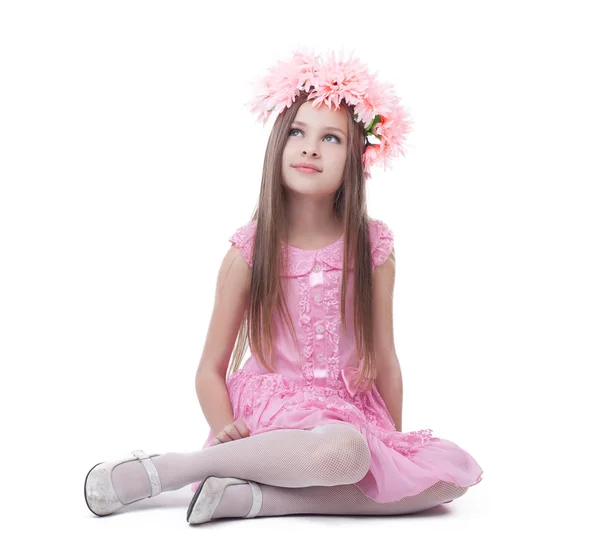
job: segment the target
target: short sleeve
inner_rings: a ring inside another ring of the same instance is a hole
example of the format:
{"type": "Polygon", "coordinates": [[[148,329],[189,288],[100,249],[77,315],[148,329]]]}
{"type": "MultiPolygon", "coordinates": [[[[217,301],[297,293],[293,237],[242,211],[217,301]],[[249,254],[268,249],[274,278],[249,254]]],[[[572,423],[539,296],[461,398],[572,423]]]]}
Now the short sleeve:
{"type": "Polygon", "coordinates": [[[371,220],[369,233],[370,237],[372,264],[373,269],[377,266],[384,263],[392,252],[394,245],[394,236],[392,231],[387,224],[380,220],[371,220]]]}
{"type": "Polygon", "coordinates": [[[229,239],[230,242],[240,250],[246,262],[249,266],[252,266],[252,260],[254,244],[254,238],[256,231],[256,220],[255,220],[237,229],[229,239]]]}

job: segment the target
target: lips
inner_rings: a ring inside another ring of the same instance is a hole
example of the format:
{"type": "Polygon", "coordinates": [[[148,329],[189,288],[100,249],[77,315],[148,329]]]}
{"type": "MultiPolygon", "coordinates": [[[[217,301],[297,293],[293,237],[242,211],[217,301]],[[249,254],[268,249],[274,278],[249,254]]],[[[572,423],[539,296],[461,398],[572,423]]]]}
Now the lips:
{"type": "Polygon", "coordinates": [[[314,165],[307,163],[300,163],[292,165],[295,168],[304,168],[311,169],[317,172],[320,172],[320,169],[314,165]]]}

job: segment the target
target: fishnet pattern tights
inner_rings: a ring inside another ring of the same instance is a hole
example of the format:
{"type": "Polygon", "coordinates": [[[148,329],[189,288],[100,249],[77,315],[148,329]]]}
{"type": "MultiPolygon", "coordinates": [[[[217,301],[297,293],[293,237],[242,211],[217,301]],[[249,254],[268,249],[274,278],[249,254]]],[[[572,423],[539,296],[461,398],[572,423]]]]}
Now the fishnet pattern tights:
{"type": "MultiPolygon", "coordinates": [[[[421,511],[463,495],[467,489],[441,481],[416,496],[407,497],[397,502],[378,503],[364,495],[354,484],[363,478],[370,466],[370,452],[366,440],[356,428],[346,423],[333,423],[307,430],[285,429],[272,431],[188,453],[168,453],[151,457],[160,477],[163,492],[178,489],[203,480],[209,476],[232,477],[254,481],[260,485],[263,493],[263,504],[258,516],[273,516],[301,513],[342,514],[397,514],[421,511]]],[[[124,505],[150,496],[151,488],[147,474],[141,463],[137,460],[123,463],[114,468],[112,479],[116,494],[124,505]]],[[[246,484],[227,487],[213,518],[245,516],[250,510],[252,503],[250,486],[246,484]]]]}
{"type": "MultiPolygon", "coordinates": [[[[363,478],[370,466],[370,452],[366,440],[357,428],[345,423],[334,423],[308,430],[286,429],[276,430],[213,446],[192,453],[168,453],[151,458],[159,474],[163,491],[176,490],[192,483],[203,481],[207,476],[235,477],[273,486],[302,488],[312,486],[329,486],[355,483],[363,478]]],[[[114,489],[121,502],[125,504],[151,496],[151,487],[147,474],[140,461],[134,460],[115,466],[112,476],[114,489]]]]}
{"type": "MultiPolygon", "coordinates": [[[[429,488],[416,495],[404,498],[396,502],[379,503],[366,496],[353,484],[327,487],[323,486],[300,488],[285,488],[259,484],[262,494],[262,506],[256,517],[279,516],[293,514],[371,515],[395,515],[415,513],[434,507],[462,496],[469,489],[457,487],[448,482],[440,481],[429,488]]],[[[248,484],[227,486],[212,518],[214,519],[246,516],[250,511],[252,504],[252,493],[248,484]]]]}

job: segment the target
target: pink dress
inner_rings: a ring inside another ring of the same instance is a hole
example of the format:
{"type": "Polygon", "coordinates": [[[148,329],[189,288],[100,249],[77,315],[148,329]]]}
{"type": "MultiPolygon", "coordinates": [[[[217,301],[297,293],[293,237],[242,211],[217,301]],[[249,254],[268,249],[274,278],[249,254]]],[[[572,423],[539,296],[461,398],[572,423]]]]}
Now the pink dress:
{"type": "MultiPolygon", "coordinates": [[[[482,469],[471,455],[451,441],[433,436],[430,429],[407,432],[396,431],[394,422],[375,385],[367,392],[357,391],[354,381],[358,373],[353,325],[353,270],[349,270],[346,306],[347,335],[342,328],[339,298],[342,276],[343,241],[343,236],[329,246],[316,250],[302,250],[289,246],[289,269],[283,273],[289,309],[301,350],[299,355],[284,322],[278,321],[274,328],[275,373],[269,373],[252,354],[238,371],[228,378],[227,387],[235,419],[242,418],[248,426],[251,436],[278,429],[298,429],[307,430],[330,423],[345,422],[357,428],[367,440],[371,455],[370,470],[356,485],[365,495],[377,502],[391,502],[417,494],[441,480],[462,487],[473,486],[481,481],[482,469]]],[[[393,233],[383,221],[371,219],[369,223],[372,263],[373,269],[385,261],[393,249],[393,233]]],[[[236,229],[230,240],[251,267],[256,220],[236,229]]],[[[209,448],[214,436],[211,429],[203,448],[209,448]]],[[[197,489],[198,482],[191,487],[197,489]]]]}

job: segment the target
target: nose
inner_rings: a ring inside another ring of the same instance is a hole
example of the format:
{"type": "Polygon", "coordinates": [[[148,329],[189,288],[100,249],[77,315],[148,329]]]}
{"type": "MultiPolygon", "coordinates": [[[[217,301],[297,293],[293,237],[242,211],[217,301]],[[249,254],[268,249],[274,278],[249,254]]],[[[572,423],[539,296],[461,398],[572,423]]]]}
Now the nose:
{"type": "Polygon", "coordinates": [[[309,154],[314,157],[318,156],[318,153],[316,149],[307,146],[304,150],[303,149],[302,155],[305,156],[308,154],[309,154]]]}

